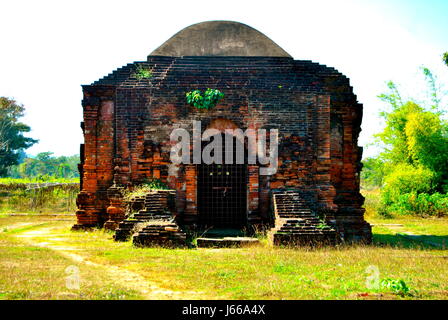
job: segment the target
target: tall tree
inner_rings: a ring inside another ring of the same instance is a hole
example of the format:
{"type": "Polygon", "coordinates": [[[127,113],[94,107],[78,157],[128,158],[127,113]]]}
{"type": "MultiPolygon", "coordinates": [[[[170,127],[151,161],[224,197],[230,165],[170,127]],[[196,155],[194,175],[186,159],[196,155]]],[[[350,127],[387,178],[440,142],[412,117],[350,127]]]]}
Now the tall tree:
{"type": "Polygon", "coordinates": [[[441,117],[444,113],[444,108],[435,77],[427,68],[421,68],[427,81],[430,100],[420,105],[411,100],[402,101],[395,84],[388,82],[389,92],[378,96],[391,105],[390,111],[382,112],[381,116],[385,119],[386,125],[383,131],[375,136],[384,144],[384,150],[381,154],[381,159],[385,160],[383,167],[387,181],[391,176],[402,182],[406,180],[404,175],[414,171],[422,176],[421,182],[424,175],[433,182],[434,190],[447,192],[448,186],[448,123],[441,117]]]}
{"type": "Polygon", "coordinates": [[[19,162],[21,151],[28,148],[38,141],[36,140],[25,136],[22,134],[30,131],[31,128],[18,120],[24,115],[24,109],[23,105],[17,103],[15,100],[4,97],[0,97],[0,176],[6,175],[8,167],[15,165],[19,162]]]}

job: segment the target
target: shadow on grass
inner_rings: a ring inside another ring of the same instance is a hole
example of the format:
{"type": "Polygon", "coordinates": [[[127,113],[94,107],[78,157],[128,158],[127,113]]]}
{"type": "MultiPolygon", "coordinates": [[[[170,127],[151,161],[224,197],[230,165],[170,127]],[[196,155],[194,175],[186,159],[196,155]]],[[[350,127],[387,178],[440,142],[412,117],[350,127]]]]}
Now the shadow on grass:
{"type": "Polygon", "coordinates": [[[373,234],[373,245],[380,246],[380,247],[385,246],[402,248],[423,249],[448,249],[448,236],[422,235],[414,236],[402,234],[373,234]]]}

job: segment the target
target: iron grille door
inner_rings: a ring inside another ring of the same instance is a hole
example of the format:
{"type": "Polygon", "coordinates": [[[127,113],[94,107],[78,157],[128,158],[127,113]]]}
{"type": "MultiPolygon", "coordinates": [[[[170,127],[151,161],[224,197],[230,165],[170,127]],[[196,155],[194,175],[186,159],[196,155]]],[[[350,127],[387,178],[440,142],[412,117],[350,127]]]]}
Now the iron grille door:
{"type": "Polygon", "coordinates": [[[208,165],[202,164],[198,166],[198,199],[199,225],[210,227],[241,227],[245,225],[247,221],[247,165],[243,164],[212,164],[208,165]]]}

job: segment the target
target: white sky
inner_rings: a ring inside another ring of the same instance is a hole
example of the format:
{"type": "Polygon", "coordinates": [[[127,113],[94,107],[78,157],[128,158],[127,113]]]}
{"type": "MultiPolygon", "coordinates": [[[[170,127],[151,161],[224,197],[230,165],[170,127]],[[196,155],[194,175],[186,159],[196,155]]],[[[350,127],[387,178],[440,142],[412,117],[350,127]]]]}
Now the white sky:
{"type": "MultiPolygon", "coordinates": [[[[398,82],[412,97],[417,90],[420,77],[419,66],[426,65],[439,77],[440,82],[447,83],[448,69],[441,61],[441,54],[448,49],[448,0],[421,1],[387,0],[373,1],[280,1],[193,1],[83,1],[10,1],[0,0],[0,33],[1,37],[0,60],[0,96],[12,97],[26,106],[26,115],[23,121],[32,127],[31,137],[41,140],[26,152],[30,154],[51,150],[57,155],[77,154],[83,139],[79,125],[82,120],[81,100],[82,96],[81,84],[89,84],[127,63],[145,60],[147,55],[175,33],[192,24],[209,20],[232,20],[247,24],[267,35],[297,60],[312,60],[335,68],[349,77],[360,102],[364,104],[364,117],[359,145],[365,145],[371,141],[372,134],[381,130],[381,122],[377,115],[384,106],[376,96],[385,91],[385,81],[392,80],[398,82]]],[[[372,155],[377,151],[371,147],[364,151],[364,156],[372,155]]]]}

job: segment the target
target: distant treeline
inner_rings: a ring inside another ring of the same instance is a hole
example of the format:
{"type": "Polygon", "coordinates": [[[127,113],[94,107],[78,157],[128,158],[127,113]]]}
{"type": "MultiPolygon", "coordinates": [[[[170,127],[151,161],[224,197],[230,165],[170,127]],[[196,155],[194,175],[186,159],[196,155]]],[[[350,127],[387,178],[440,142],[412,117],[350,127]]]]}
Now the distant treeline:
{"type": "Polygon", "coordinates": [[[23,154],[20,159],[18,165],[10,166],[7,171],[6,177],[18,179],[33,179],[47,181],[52,178],[63,178],[68,179],[79,178],[79,174],[77,165],[80,162],[79,155],[54,157],[52,152],[42,152],[33,157],[23,154]]]}

